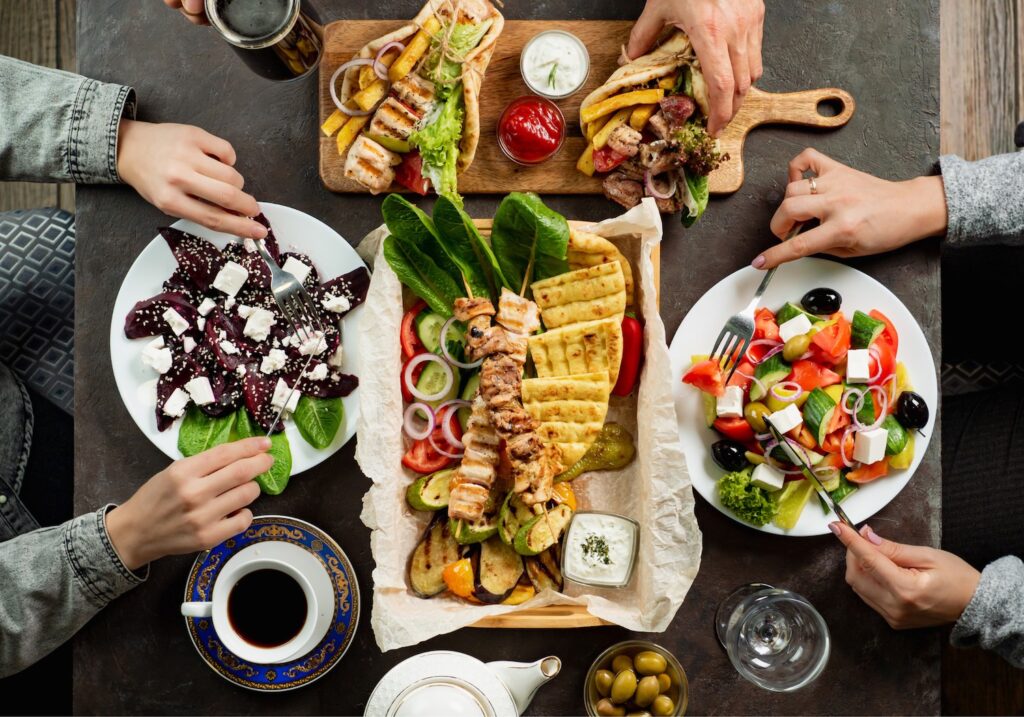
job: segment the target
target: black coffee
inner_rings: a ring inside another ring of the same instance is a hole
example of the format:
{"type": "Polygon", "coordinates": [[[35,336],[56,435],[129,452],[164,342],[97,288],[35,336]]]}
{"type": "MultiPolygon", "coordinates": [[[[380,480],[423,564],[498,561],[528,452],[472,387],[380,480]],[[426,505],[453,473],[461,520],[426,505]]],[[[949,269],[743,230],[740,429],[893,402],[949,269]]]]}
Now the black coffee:
{"type": "Polygon", "coordinates": [[[284,28],[290,18],[291,3],[287,0],[218,0],[215,11],[229,29],[243,37],[255,40],[271,36],[284,28]]]}
{"type": "Polygon", "coordinates": [[[279,646],[296,637],[304,625],[307,614],[307,601],[304,591],[297,581],[285,572],[273,569],[259,569],[245,575],[236,583],[228,597],[227,611],[231,626],[245,641],[257,647],[270,648],[279,646]]]}

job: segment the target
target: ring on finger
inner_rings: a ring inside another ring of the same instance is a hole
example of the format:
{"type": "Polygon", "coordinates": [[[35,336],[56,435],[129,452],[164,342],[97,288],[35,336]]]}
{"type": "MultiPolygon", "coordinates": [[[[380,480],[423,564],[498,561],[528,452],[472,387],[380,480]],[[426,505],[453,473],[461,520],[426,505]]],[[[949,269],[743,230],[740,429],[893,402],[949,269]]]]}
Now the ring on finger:
{"type": "Polygon", "coordinates": [[[808,179],[810,190],[810,195],[815,195],[817,192],[817,185],[815,177],[811,176],[808,179]]]}

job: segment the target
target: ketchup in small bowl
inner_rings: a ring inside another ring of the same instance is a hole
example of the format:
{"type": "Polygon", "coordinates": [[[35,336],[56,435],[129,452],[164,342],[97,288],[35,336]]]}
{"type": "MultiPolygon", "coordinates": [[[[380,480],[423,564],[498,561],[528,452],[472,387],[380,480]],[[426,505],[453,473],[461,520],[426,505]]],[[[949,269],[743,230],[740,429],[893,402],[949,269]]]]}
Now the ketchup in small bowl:
{"type": "Polygon", "coordinates": [[[525,165],[537,164],[548,159],[558,151],[564,141],[565,133],[565,121],[562,112],[552,101],[538,96],[523,96],[511,102],[501,115],[497,127],[498,143],[504,153],[515,162],[525,165]]]}

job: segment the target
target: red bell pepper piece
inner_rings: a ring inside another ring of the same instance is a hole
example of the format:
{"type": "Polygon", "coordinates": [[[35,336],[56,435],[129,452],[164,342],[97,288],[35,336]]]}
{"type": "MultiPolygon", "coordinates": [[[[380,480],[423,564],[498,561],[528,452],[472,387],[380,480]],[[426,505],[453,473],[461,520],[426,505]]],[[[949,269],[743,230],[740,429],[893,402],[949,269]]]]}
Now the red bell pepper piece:
{"type": "Polygon", "coordinates": [[[627,396],[634,390],[639,373],[643,347],[643,329],[639,320],[632,316],[626,315],[622,322],[623,351],[617,381],[612,391],[614,395],[627,396]]]}

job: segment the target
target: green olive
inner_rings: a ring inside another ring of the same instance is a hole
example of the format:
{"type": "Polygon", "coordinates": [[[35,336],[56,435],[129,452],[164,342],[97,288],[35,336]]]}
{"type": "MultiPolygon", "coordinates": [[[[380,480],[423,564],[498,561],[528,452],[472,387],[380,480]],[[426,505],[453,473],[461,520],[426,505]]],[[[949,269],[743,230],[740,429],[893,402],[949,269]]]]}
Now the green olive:
{"type": "Polygon", "coordinates": [[[675,710],[675,705],[671,698],[665,695],[659,695],[652,704],[652,710],[653,714],[662,717],[667,717],[674,714],[675,710]]]}
{"type": "Polygon", "coordinates": [[[633,670],[633,661],[628,655],[620,654],[613,659],[611,666],[611,671],[616,675],[625,670],[633,670]]]}
{"type": "Polygon", "coordinates": [[[625,708],[621,706],[612,703],[610,699],[604,698],[599,701],[596,705],[597,714],[603,717],[622,717],[625,713],[625,708]]]}
{"type": "Polygon", "coordinates": [[[759,433],[763,433],[767,431],[767,425],[765,421],[765,416],[769,415],[771,411],[763,402],[750,402],[744,408],[744,417],[752,429],[759,433]]]}
{"type": "Polygon", "coordinates": [[[786,361],[791,362],[795,361],[807,351],[810,345],[810,337],[805,334],[792,337],[786,341],[782,352],[783,357],[786,361]]]}
{"type": "Polygon", "coordinates": [[[651,713],[650,713],[645,710],[641,711],[636,711],[627,713],[627,717],[651,717],[651,713]]]}
{"type": "Polygon", "coordinates": [[[667,673],[663,672],[657,676],[660,692],[665,693],[671,688],[672,684],[672,680],[671,676],[667,673]]]}
{"type": "Polygon", "coordinates": [[[606,697],[609,693],[612,684],[614,680],[614,674],[608,670],[599,670],[595,673],[594,684],[597,691],[602,697],[606,697]]]}
{"type": "Polygon", "coordinates": [[[617,674],[610,690],[610,698],[613,703],[618,704],[623,704],[633,697],[637,687],[637,678],[635,673],[630,669],[621,671],[617,674]]]}
{"type": "Polygon", "coordinates": [[[645,708],[652,704],[655,698],[659,695],[660,690],[657,676],[650,675],[642,678],[638,683],[634,697],[634,701],[638,707],[645,708]]]}

